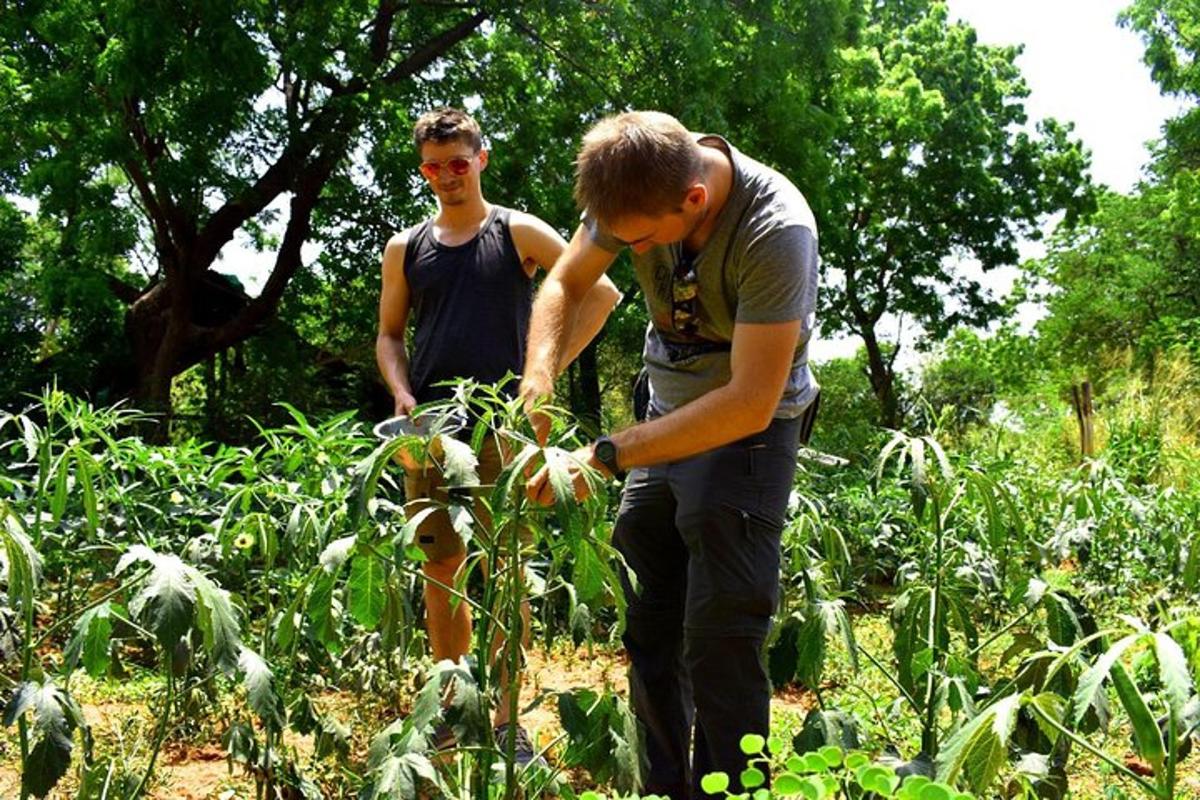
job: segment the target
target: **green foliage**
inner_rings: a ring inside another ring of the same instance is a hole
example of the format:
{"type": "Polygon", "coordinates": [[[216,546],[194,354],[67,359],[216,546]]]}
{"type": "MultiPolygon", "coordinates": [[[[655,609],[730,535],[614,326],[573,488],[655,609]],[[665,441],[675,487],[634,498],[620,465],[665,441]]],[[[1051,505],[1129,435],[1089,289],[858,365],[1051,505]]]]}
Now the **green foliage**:
{"type": "Polygon", "coordinates": [[[814,373],[822,388],[819,413],[813,432],[812,446],[816,449],[843,457],[860,466],[872,464],[885,435],[879,428],[880,414],[879,405],[871,387],[866,352],[860,348],[855,358],[834,359],[814,366],[814,373]]]}
{"type": "Polygon", "coordinates": [[[1124,351],[1133,354],[1134,364],[1152,376],[1162,353],[1172,347],[1193,348],[1196,341],[1195,321],[1200,315],[1200,278],[1194,268],[1200,232],[1200,177],[1190,172],[1182,172],[1156,185],[1145,186],[1129,197],[1110,193],[1102,194],[1096,215],[1084,226],[1059,231],[1051,241],[1047,256],[1037,265],[1036,274],[1048,280],[1053,290],[1046,299],[1050,314],[1037,325],[1048,358],[1065,368],[1095,379],[1103,376],[1124,351]]]}
{"type": "Polygon", "coordinates": [[[981,46],[969,25],[949,22],[946,6],[938,3],[912,3],[900,14],[888,4],[869,4],[871,17],[852,47],[842,51],[829,102],[838,122],[828,204],[820,215],[824,266],[821,305],[827,326],[863,337],[873,388],[882,405],[883,424],[894,428],[899,418],[892,367],[896,352],[886,353],[877,329],[886,312],[916,323],[929,336],[938,340],[959,324],[982,325],[1001,316],[1004,307],[975,280],[949,268],[948,256],[970,254],[987,270],[1017,261],[1016,241],[1019,234],[1034,235],[1041,216],[1063,208],[1070,220],[1091,204],[1085,176],[1087,158],[1080,144],[1070,139],[1070,128],[1051,120],[1040,122],[1036,137],[1017,129],[1025,120],[1023,101],[1028,92],[1015,62],[1020,48],[981,46]]]}
{"type": "Polygon", "coordinates": [[[73,748],[73,732],[82,723],[82,714],[69,697],[48,677],[43,683],[24,682],[17,687],[5,710],[3,723],[9,727],[18,719],[23,719],[27,712],[32,712],[32,747],[24,761],[21,778],[22,792],[44,798],[66,772],[70,764],[73,748]]]}
{"type": "Polygon", "coordinates": [[[732,798],[752,796],[757,800],[786,797],[800,797],[810,800],[860,797],[864,795],[901,800],[929,800],[934,797],[949,800],[971,800],[973,795],[955,791],[951,785],[935,782],[926,777],[912,775],[902,778],[888,766],[873,763],[865,753],[855,750],[847,751],[832,745],[801,755],[790,753],[781,739],[764,740],[761,736],[751,734],[743,737],[740,744],[743,752],[752,757],[748,768],[741,773],[736,785],[726,773],[716,772],[701,777],[701,788],[708,794],[732,798]],[[770,788],[763,786],[773,771],[770,788]],[[744,791],[740,794],[735,791],[738,785],[744,791]]]}
{"type": "Polygon", "coordinates": [[[585,767],[597,783],[611,783],[619,792],[631,792],[641,785],[646,767],[637,721],[627,703],[621,698],[609,692],[599,693],[585,688],[558,694],[558,712],[569,741],[563,756],[563,765],[585,767]]]}

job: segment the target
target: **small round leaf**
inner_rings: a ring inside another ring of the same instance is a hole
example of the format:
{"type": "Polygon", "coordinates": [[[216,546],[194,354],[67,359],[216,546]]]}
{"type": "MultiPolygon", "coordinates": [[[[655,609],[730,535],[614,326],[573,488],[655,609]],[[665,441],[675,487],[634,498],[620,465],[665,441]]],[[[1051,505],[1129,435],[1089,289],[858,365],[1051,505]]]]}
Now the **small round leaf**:
{"type": "Polygon", "coordinates": [[[778,755],[783,752],[786,746],[786,742],[781,737],[775,736],[770,736],[767,741],[767,747],[769,752],[773,755],[778,755]]]}
{"type": "Polygon", "coordinates": [[[951,800],[954,793],[950,788],[942,784],[936,783],[930,783],[922,788],[918,796],[920,800],[951,800]]]}
{"type": "Polygon", "coordinates": [[[843,754],[840,747],[830,745],[819,748],[818,752],[821,757],[830,768],[835,768],[841,765],[843,761],[843,754]]]}
{"type": "Polygon", "coordinates": [[[752,789],[761,786],[765,783],[765,776],[762,771],[754,767],[749,767],[741,773],[740,778],[742,786],[747,789],[752,789]]]}
{"type": "Polygon", "coordinates": [[[869,763],[870,759],[868,755],[864,753],[855,751],[847,754],[844,759],[845,766],[847,770],[854,771],[869,763]]]}
{"type": "Polygon", "coordinates": [[[708,794],[719,794],[727,791],[730,783],[729,776],[723,772],[716,772],[704,776],[701,781],[701,788],[708,794]]]}
{"type": "Polygon", "coordinates": [[[745,734],[740,741],[740,748],[742,752],[747,755],[756,755],[761,753],[765,745],[765,741],[764,737],[758,734],[745,734]]]}
{"type": "Polygon", "coordinates": [[[826,786],[822,780],[815,776],[810,776],[804,780],[801,789],[801,793],[806,800],[824,800],[827,796],[827,790],[826,786]]]}
{"type": "Polygon", "coordinates": [[[772,789],[776,795],[787,796],[798,794],[801,790],[801,779],[794,772],[784,772],[775,779],[772,789]]]}

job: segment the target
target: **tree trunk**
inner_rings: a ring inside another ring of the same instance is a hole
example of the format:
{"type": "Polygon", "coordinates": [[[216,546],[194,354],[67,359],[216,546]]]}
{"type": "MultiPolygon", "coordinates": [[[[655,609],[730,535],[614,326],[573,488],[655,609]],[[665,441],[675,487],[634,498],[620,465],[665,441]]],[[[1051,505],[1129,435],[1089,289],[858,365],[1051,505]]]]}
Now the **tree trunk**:
{"type": "Polygon", "coordinates": [[[901,422],[898,399],[895,392],[894,373],[891,360],[883,354],[882,348],[873,330],[867,329],[861,332],[868,357],[869,379],[874,393],[880,405],[880,423],[883,427],[897,429],[901,422]]]}

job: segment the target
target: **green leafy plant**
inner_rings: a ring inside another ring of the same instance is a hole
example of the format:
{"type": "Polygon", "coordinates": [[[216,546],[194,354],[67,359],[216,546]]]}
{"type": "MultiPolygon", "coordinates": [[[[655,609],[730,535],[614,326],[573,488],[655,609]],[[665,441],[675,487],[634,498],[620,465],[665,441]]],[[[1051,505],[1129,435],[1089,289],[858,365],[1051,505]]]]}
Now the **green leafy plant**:
{"type": "Polygon", "coordinates": [[[801,797],[807,800],[820,800],[869,796],[902,800],[971,800],[972,795],[954,790],[950,785],[936,782],[925,776],[911,775],[901,778],[891,767],[875,763],[862,751],[847,751],[832,745],[800,755],[789,752],[787,743],[781,738],[748,734],[741,739],[740,746],[743,753],[750,757],[747,768],[739,775],[742,793],[732,793],[730,776],[722,771],[702,777],[701,786],[708,795],[722,795],[729,798],[763,800],[780,797],[801,797]]]}

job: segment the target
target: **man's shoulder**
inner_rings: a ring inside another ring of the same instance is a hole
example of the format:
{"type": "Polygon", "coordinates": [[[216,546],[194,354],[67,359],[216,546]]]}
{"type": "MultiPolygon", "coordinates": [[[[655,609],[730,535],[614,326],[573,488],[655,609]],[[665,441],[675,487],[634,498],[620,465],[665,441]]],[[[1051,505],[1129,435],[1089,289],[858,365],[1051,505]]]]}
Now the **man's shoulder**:
{"type": "Polygon", "coordinates": [[[551,225],[541,218],[529,212],[517,209],[500,206],[500,210],[507,218],[510,229],[517,230],[541,230],[552,229],[551,225]]]}

